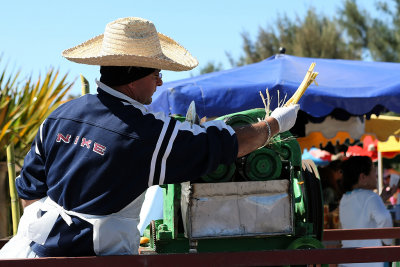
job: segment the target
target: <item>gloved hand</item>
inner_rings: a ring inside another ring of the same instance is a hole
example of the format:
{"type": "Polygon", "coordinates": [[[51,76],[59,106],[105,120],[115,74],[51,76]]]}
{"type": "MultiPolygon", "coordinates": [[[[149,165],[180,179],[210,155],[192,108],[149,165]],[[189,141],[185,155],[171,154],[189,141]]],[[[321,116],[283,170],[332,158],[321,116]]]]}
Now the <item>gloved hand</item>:
{"type": "Polygon", "coordinates": [[[293,104],[295,105],[290,105],[286,107],[279,107],[274,110],[271,114],[272,115],[269,116],[274,118],[278,121],[279,127],[279,133],[281,133],[289,130],[294,126],[297,116],[298,110],[300,109],[300,105],[298,104],[293,104]]]}

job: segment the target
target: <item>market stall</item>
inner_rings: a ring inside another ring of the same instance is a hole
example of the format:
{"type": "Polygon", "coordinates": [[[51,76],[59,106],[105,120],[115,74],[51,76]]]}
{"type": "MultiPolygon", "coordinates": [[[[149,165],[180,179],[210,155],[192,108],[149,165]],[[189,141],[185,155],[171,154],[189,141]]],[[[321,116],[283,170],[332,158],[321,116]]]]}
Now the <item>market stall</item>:
{"type": "Polygon", "coordinates": [[[351,117],[346,121],[341,121],[330,118],[326,118],[322,123],[312,123],[310,122],[305,125],[306,131],[306,136],[297,138],[302,149],[308,149],[315,147],[325,146],[330,142],[333,144],[342,144],[348,139],[351,143],[357,140],[363,141],[364,145],[363,147],[354,146],[350,148],[348,155],[365,155],[370,157],[374,160],[378,162],[378,190],[381,191],[382,187],[383,176],[382,157],[392,158],[400,152],[400,144],[398,140],[400,132],[400,117],[383,115],[379,116],[372,115],[369,119],[357,117],[351,117]],[[373,144],[373,147],[368,147],[373,144]]]}

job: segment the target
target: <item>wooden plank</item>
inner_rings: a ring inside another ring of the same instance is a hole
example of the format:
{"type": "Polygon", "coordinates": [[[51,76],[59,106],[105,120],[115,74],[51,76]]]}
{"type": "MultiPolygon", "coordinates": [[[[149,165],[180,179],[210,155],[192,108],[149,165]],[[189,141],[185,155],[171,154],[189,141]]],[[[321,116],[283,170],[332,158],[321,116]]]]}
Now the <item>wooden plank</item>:
{"type": "Polygon", "coordinates": [[[400,227],[394,227],[390,228],[376,228],[354,229],[327,229],[323,231],[323,241],[342,240],[350,240],[373,239],[391,239],[400,238],[400,227]]]}
{"type": "Polygon", "coordinates": [[[392,246],[388,247],[353,248],[331,249],[310,249],[243,252],[209,253],[144,255],[122,256],[86,257],[64,258],[48,258],[26,259],[0,260],[0,267],[20,267],[28,265],[33,267],[38,266],[44,267],[49,266],[65,267],[116,266],[161,266],[165,267],[172,266],[176,267],[183,266],[199,267],[208,266],[262,266],[312,264],[324,264],[367,262],[385,262],[400,261],[400,246],[392,246]]]}
{"type": "MultiPolygon", "coordinates": [[[[172,266],[189,266],[193,267],[202,266],[270,266],[279,265],[320,264],[326,263],[330,264],[364,262],[383,262],[400,261],[400,246],[387,246],[385,247],[337,248],[313,249],[285,250],[243,252],[229,252],[211,253],[142,255],[122,256],[86,257],[61,257],[29,259],[20,259],[0,260],[0,267],[5,266],[11,266],[21,267],[27,264],[31,266],[69,266],[74,265],[74,267],[93,266],[161,266],[165,267],[172,266]]],[[[324,242],[339,240],[390,238],[400,237],[400,227],[394,227],[392,228],[368,229],[340,229],[324,230],[324,242]]],[[[0,248],[7,241],[7,238],[0,240],[0,248]]]]}

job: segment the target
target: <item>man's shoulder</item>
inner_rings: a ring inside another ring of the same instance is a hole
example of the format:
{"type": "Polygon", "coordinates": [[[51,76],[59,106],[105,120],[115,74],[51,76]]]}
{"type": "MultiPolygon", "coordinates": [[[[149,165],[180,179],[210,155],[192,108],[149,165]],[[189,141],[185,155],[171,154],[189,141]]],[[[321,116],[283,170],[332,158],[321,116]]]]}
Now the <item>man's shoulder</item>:
{"type": "Polygon", "coordinates": [[[364,189],[360,189],[356,191],[357,194],[368,197],[379,197],[379,195],[375,192],[372,190],[364,189]]]}
{"type": "Polygon", "coordinates": [[[79,112],[83,110],[87,110],[88,109],[90,104],[95,102],[98,101],[96,96],[95,95],[91,95],[87,94],[89,95],[80,96],[80,97],[69,100],[62,104],[53,111],[49,116],[49,118],[53,118],[56,117],[61,114],[68,113],[75,113],[79,112]]]}
{"type": "Polygon", "coordinates": [[[379,199],[379,195],[372,191],[373,190],[360,189],[356,189],[352,191],[344,194],[341,202],[343,204],[348,202],[357,201],[361,201],[363,202],[368,200],[369,199],[375,199],[377,196],[379,199]]]}

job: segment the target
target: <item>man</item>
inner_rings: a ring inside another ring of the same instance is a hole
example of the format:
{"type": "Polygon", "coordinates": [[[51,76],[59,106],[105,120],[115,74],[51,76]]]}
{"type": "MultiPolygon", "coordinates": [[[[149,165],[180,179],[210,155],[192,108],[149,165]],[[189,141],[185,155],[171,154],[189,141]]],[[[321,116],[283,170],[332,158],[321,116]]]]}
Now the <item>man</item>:
{"type": "MultiPolygon", "coordinates": [[[[397,189],[397,185],[392,186],[389,190],[383,190],[380,196],[373,191],[377,185],[377,173],[376,168],[369,156],[354,156],[344,161],[342,165],[343,175],[343,188],[344,194],[340,200],[339,211],[340,222],[343,229],[376,228],[393,227],[392,217],[389,211],[384,204],[397,189]]],[[[377,247],[383,244],[389,245],[392,243],[392,239],[369,239],[365,240],[342,240],[342,247],[377,247]]],[[[383,262],[374,262],[372,263],[340,264],[341,267],[352,266],[381,267],[385,266],[383,262]]]]}
{"type": "Polygon", "coordinates": [[[216,169],[219,164],[229,164],[239,157],[247,154],[264,145],[273,134],[289,130],[296,120],[298,106],[277,109],[264,121],[234,130],[221,121],[211,121],[200,126],[177,121],[161,113],[149,113],[143,105],[151,103],[151,98],[157,87],[162,84],[160,69],[179,71],[190,70],[199,63],[188,51],[170,38],[158,33],[152,22],[139,18],[122,18],[107,24],[104,34],[63,52],[63,56],[72,61],[85,64],[100,65],[101,78],[98,82],[98,94],[84,96],[66,103],[53,112],[42,124],[30,151],[25,159],[23,170],[16,182],[18,193],[26,207],[19,228],[17,236],[6,245],[2,252],[3,256],[26,257],[108,255],[137,254],[140,238],[137,227],[145,190],[152,185],[181,182],[195,179],[216,169]]]}

